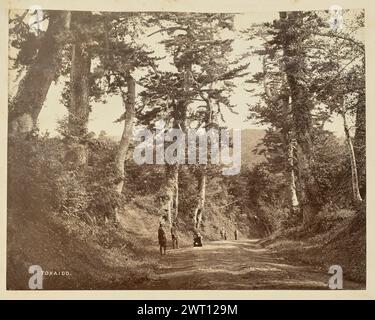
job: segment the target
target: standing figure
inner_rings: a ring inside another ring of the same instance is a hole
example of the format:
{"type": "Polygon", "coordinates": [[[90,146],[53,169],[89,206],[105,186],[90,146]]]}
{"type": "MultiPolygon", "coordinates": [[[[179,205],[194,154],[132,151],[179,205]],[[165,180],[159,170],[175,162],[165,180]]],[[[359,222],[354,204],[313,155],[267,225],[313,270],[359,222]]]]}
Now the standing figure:
{"type": "Polygon", "coordinates": [[[221,232],[221,236],[223,241],[225,239],[225,235],[226,231],[225,232],[225,227],[222,227],[221,232]]]}
{"type": "Polygon", "coordinates": [[[171,228],[171,232],[172,242],[173,249],[178,249],[178,239],[177,224],[175,223],[174,222],[171,228]]]}
{"type": "Polygon", "coordinates": [[[224,231],[224,240],[227,240],[227,233],[225,228],[224,231]]]}
{"type": "Polygon", "coordinates": [[[166,250],[167,240],[166,233],[163,225],[161,221],[159,226],[158,233],[158,237],[160,248],[160,254],[163,255],[163,253],[166,254],[166,250]]]}
{"type": "Polygon", "coordinates": [[[238,232],[237,228],[235,228],[234,235],[235,240],[239,239],[238,238],[238,232]]]}

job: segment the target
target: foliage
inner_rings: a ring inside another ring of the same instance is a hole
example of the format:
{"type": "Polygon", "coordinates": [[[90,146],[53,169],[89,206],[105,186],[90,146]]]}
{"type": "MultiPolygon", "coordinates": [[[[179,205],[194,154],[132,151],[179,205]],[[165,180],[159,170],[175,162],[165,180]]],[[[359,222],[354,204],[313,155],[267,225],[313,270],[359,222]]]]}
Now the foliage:
{"type": "Polygon", "coordinates": [[[42,136],[37,135],[26,140],[14,138],[9,141],[8,166],[8,193],[9,197],[8,202],[9,208],[18,207],[22,211],[42,212],[50,214],[51,212],[79,217],[88,223],[93,223],[95,218],[99,223],[104,221],[105,217],[111,216],[113,212],[121,203],[121,197],[109,187],[113,182],[114,175],[112,162],[115,146],[114,142],[91,138],[90,142],[91,164],[84,175],[79,169],[67,165],[65,158],[67,150],[63,140],[59,138],[50,138],[46,135],[42,136]]]}
{"type": "MultiPolygon", "coordinates": [[[[245,57],[258,55],[263,62],[263,70],[248,77],[247,83],[257,90],[258,102],[249,106],[249,118],[268,127],[264,138],[257,148],[258,153],[264,155],[266,161],[251,168],[243,166],[241,174],[236,177],[221,177],[218,168],[207,167],[208,182],[206,208],[211,215],[217,212],[231,220],[246,215],[248,224],[254,224],[267,233],[292,226],[299,219],[290,211],[289,190],[289,149],[291,142],[300,136],[299,128],[305,126],[305,133],[311,141],[311,174],[319,190],[308,200],[322,205],[322,213],[329,207],[339,212],[352,209],[347,195],[351,192],[348,152],[341,140],[325,130],[325,124],[343,111],[341,103],[344,96],[344,111],[350,117],[359,119],[358,112],[365,102],[364,52],[363,43],[355,36],[363,26],[363,12],[345,20],[345,29],[334,32],[327,23],[327,12],[280,13],[280,19],[259,25],[243,32],[245,39],[261,39],[263,48],[246,52],[245,57]],[[293,83],[302,93],[292,99],[293,83]]],[[[63,35],[66,44],[59,54],[60,66],[55,78],[69,75],[72,55],[72,44],[79,39],[93,62],[90,78],[90,100],[104,103],[110,95],[125,95],[126,79],[138,70],[143,70],[144,76],[137,82],[143,86],[138,96],[137,115],[138,124],[153,127],[158,120],[164,119],[169,127],[218,127],[223,116],[222,107],[236,112],[231,100],[235,85],[234,79],[248,75],[248,64],[233,58],[233,39],[224,36],[226,31],[234,32],[233,14],[205,14],[155,13],[73,12],[72,16],[71,33],[63,35]],[[145,30],[156,30],[147,36],[160,35],[162,44],[171,62],[171,70],[162,70],[154,53],[147,45],[145,30]]],[[[60,137],[52,138],[34,131],[27,138],[13,137],[9,140],[8,173],[9,207],[20,206],[20,210],[53,211],[63,215],[76,216],[90,224],[102,223],[124,204],[144,195],[151,195],[158,211],[166,182],[165,166],[139,166],[131,161],[125,161],[125,192],[120,196],[113,188],[117,179],[114,162],[118,144],[102,133],[97,139],[92,132],[76,139],[70,134],[67,122],[64,118],[59,124],[60,137]],[[84,169],[68,161],[69,149],[76,142],[87,149],[88,163],[84,169]]],[[[25,15],[16,15],[10,22],[10,45],[18,51],[12,67],[20,73],[33,63],[40,44],[45,40],[45,32],[33,33],[25,22],[25,15]]],[[[180,219],[188,225],[197,199],[197,174],[201,168],[180,166],[179,182],[180,219]]],[[[299,197],[303,192],[302,159],[293,151],[299,197]]],[[[61,101],[69,110],[70,100],[70,82],[66,81],[61,101]]],[[[364,140],[356,139],[356,152],[361,155],[357,161],[364,166],[364,140]]],[[[356,128],[356,133],[365,128],[363,120],[356,128]]],[[[55,17],[51,11],[46,17],[49,23],[55,17]]],[[[203,226],[209,225],[208,216],[203,216],[203,226]]],[[[318,220],[330,219],[320,212],[318,220]]],[[[124,113],[117,121],[124,121],[124,113]]],[[[306,148],[299,155],[306,153],[306,148]]]]}

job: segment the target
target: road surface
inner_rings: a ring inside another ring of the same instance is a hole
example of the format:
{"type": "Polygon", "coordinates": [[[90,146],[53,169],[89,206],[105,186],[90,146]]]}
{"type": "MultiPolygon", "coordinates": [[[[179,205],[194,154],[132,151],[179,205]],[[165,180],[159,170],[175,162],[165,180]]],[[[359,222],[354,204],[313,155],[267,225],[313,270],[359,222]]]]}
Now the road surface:
{"type": "MultiPolygon", "coordinates": [[[[242,290],[293,289],[316,289],[321,290],[328,289],[328,281],[331,275],[322,272],[309,266],[293,265],[257,244],[255,240],[245,240],[241,241],[218,241],[206,242],[203,247],[191,247],[168,251],[166,256],[160,257],[160,268],[157,273],[148,284],[146,289],[166,289],[171,290],[182,289],[189,290],[193,289],[206,290],[242,290]]],[[[344,289],[360,289],[362,285],[344,280],[344,289]]]]}

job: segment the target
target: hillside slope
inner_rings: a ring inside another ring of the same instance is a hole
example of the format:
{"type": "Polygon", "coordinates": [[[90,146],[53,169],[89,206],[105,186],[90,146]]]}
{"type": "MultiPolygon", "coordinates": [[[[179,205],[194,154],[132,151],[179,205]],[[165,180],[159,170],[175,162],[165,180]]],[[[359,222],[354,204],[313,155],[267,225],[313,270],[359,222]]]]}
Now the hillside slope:
{"type": "Polygon", "coordinates": [[[265,130],[255,129],[245,129],[241,131],[241,151],[242,165],[245,166],[251,167],[265,160],[264,156],[257,154],[255,150],[256,146],[261,142],[265,135],[265,130]]]}
{"type": "MultiPolygon", "coordinates": [[[[40,265],[44,271],[60,273],[56,275],[45,276],[43,289],[137,289],[139,285],[151,278],[159,267],[160,260],[157,233],[160,218],[154,210],[154,205],[151,198],[144,198],[128,204],[119,215],[119,223],[116,228],[109,225],[103,226],[90,226],[76,217],[53,214],[49,215],[37,214],[30,212],[21,213],[10,211],[8,221],[7,276],[7,289],[12,290],[28,290],[28,283],[30,276],[27,269],[32,265],[40,265]],[[70,275],[61,275],[62,271],[70,275]]],[[[234,223],[221,215],[211,222],[204,233],[204,241],[211,239],[219,239],[219,226],[225,225],[234,230],[234,223]]],[[[189,226],[182,224],[180,238],[180,247],[192,246],[192,236],[189,226]]],[[[168,252],[171,248],[171,240],[168,234],[168,252]]]]}

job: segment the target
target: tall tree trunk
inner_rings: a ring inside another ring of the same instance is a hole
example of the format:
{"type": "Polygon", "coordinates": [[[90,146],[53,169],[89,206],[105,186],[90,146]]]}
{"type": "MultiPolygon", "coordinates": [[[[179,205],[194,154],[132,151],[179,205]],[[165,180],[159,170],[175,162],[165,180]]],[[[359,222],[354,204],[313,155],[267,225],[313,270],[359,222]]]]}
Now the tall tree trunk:
{"type": "Polygon", "coordinates": [[[64,45],[69,38],[67,33],[70,28],[71,15],[70,11],[49,11],[48,14],[50,16],[47,30],[42,40],[36,57],[19,83],[18,90],[11,102],[9,108],[9,134],[26,134],[30,132],[34,129],[51,84],[56,75],[57,70],[61,62],[60,55],[64,45]]]}
{"type": "Polygon", "coordinates": [[[360,194],[362,199],[366,199],[366,107],[365,100],[357,105],[356,114],[356,121],[355,125],[356,127],[354,139],[354,150],[357,168],[360,194]]]}
{"type": "Polygon", "coordinates": [[[162,205],[167,215],[167,220],[171,225],[177,217],[178,213],[178,177],[179,165],[166,165],[166,182],[164,190],[164,200],[162,205]]]}
{"type": "Polygon", "coordinates": [[[84,139],[87,131],[90,109],[89,101],[90,95],[90,86],[89,79],[90,75],[91,59],[90,55],[85,50],[82,42],[78,40],[73,46],[72,51],[72,55],[70,81],[70,99],[68,121],[68,129],[72,142],[70,146],[70,154],[73,158],[71,159],[79,166],[87,164],[87,147],[84,139]]]}
{"type": "Polygon", "coordinates": [[[290,184],[290,188],[291,210],[294,214],[299,212],[299,203],[297,194],[296,183],[295,171],[294,156],[295,143],[294,143],[293,139],[289,139],[289,147],[288,145],[289,151],[288,157],[289,165],[290,184]]]}
{"type": "Polygon", "coordinates": [[[290,32],[290,28],[297,28],[303,25],[303,13],[299,12],[290,12],[286,13],[280,13],[281,27],[281,32],[284,32],[284,41],[283,45],[284,57],[284,65],[290,91],[293,121],[295,130],[297,144],[296,149],[298,164],[300,191],[300,207],[302,211],[303,223],[308,224],[314,219],[321,206],[319,202],[319,192],[316,180],[313,174],[312,168],[313,160],[312,127],[312,118],[311,111],[313,108],[312,100],[303,78],[304,70],[306,68],[305,55],[303,48],[303,36],[300,31],[290,32]]]}
{"type": "Polygon", "coordinates": [[[197,205],[194,211],[194,219],[193,217],[194,225],[195,229],[199,230],[200,229],[202,220],[205,203],[206,193],[206,184],[207,176],[206,172],[207,166],[202,164],[202,168],[200,170],[200,174],[198,182],[198,198],[197,205]]]}
{"type": "Polygon", "coordinates": [[[282,106],[284,114],[283,120],[283,128],[280,130],[283,134],[284,141],[287,145],[288,151],[288,166],[287,175],[286,179],[289,180],[290,196],[290,201],[291,213],[298,214],[300,205],[298,200],[296,183],[295,170],[294,152],[296,143],[294,137],[293,122],[290,116],[292,112],[291,103],[291,99],[289,89],[287,84],[288,82],[287,75],[285,74],[282,86],[279,95],[272,96],[271,91],[267,83],[266,74],[267,76],[266,60],[267,59],[263,58],[263,71],[264,75],[263,84],[265,93],[268,100],[272,103],[278,103],[282,106]]]}
{"type": "Polygon", "coordinates": [[[178,216],[179,212],[179,167],[177,170],[175,181],[175,189],[174,206],[174,214],[173,221],[177,221],[178,216]]]}
{"type": "Polygon", "coordinates": [[[353,196],[353,201],[357,204],[362,202],[361,193],[360,195],[358,176],[357,169],[357,165],[356,158],[353,145],[352,140],[350,136],[350,132],[347,124],[346,119],[345,111],[343,109],[341,113],[343,119],[345,135],[346,137],[346,142],[348,147],[348,151],[350,159],[351,167],[352,184],[353,196]]]}
{"type": "MultiPolygon", "coordinates": [[[[167,165],[166,170],[166,181],[164,198],[165,198],[163,205],[164,209],[167,210],[167,214],[169,223],[173,223],[177,219],[178,213],[179,179],[179,171],[180,167],[178,163],[177,164],[167,165]]],[[[184,103],[180,102],[174,107],[175,111],[173,124],[173,128],[178,129],[185,131],[185,127],[186,107],[184,103]]]]}
{"type": "MultiPolygon", "coordinates": [[[[167,212],[167,219],[171,225],[178,217],[179,175],[179,163],[171,165],[167,165],[166,172],[166,181],[163,207],[167,212]]],[[[173,128],[183,130],[181,131],[186,132],[186,116],[187,108],[189,101],[187,96],[190,85],[190,79],[191,66],[185,66],[178,70],[183,73],[183,90],[184,94],[178,101],[173,103],[173,128]]]]}
{"type": "Polygon", "coordinates": [[[122,193],[124,186],[124,181],[125,169],[124,167],[127,153],[131,139],[132,135],[134,119],[135,115],[135,81],[131,75],[128,75],[126,79],[127,85],[127,93],[122,96],[125,109],[125,115],[123,132],[121,138],[115,159],[115,168],[117,176],[118,176],[116,185],[116,189],[118,193],[122,193]]]}
{"type": "MultiPolygon", "coordinates": [[[[197,204],[194,210],[193,219],[194,227],[197,231],[200,229],[205,206],[206,192],[207,170],[207,164],[202,164],[204,165],[199,165],[198,188],[198,195],[197,204]]],[[[212,107],[210,97],[205,97],[201,94],[202,99],[205,100],[206,108],[204,118],[205,127],[206,129],[213,124],[212,111],[212,107]]]]}
{"type": "Polygon", "coordinates": [[[284,114],[286,115],[285,124],[286,132],[284,135],[284,141],[286,141],[288,149],[288,168],[290,195],[290,207],[292,215],[299,215],[300,211],[300,204],[298,199],[296,183],[296,178],[295,171],[296,167],[295,160],[295,156],[296,142],[294,137],[295,135],[295,131],[293,121],[290,116],[292,112],[291,102],[291,98],[290,93],[287,87],[287,78],[285,74],[285,77],[282,92],[280,99],[284,109],[284,114]]]}

